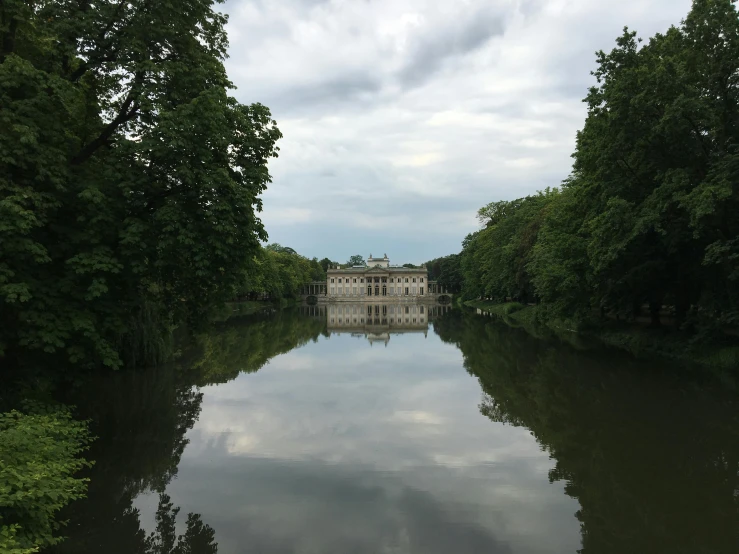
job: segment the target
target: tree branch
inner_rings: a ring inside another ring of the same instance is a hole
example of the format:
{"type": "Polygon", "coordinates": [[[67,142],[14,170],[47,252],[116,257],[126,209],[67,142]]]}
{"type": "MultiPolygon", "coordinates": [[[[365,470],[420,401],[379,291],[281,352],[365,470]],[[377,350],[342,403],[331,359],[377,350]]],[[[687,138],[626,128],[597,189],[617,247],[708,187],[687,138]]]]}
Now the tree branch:
{"type": "MultiPolygon", "coordinates": [[[[95,60],[92,64],[84,62],[74,71],[70,77],[71,82],[75,82],[80,78],[90,69],[92,65],[97,65],[105,62],[114,61],[118,56],[118,50],[110,50],[108,53],[95,60]]],[[[99,43],[105,40],[105,38],[108,33],[118,21],[123,6],[127,4],[128,0],[120,0],[117,5],[111,18],[101,31],[98,36],[97,42],[99,43]]]]}
{"type": "Polygon", "coordinates": [[[72,160],[72,165],[80,165],[86,161],[101,147],[107,143],[112,135],[120,126],[134,118],[138,113],[139,105],[135,103],[135,89],[133,86],[127,97],[123,103],[117,115],[109,124],[105,126],[100,134],[93,140],[85,145],[77,155],[72,160]]]}

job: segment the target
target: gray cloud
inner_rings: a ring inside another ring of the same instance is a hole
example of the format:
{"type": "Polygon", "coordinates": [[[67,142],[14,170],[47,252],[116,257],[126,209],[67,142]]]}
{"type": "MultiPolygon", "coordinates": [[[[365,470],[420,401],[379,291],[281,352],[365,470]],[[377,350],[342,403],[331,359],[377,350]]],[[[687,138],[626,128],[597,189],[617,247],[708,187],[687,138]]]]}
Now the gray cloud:
{"type": "Polygon", "coordinates": [[[447,25],[421,36],[414,44],[399,74],[399,78],[402,84],[407,87],[416,86],[427,81],[432,78],[445,62],[453,63],[453,58],[464,55],[481,47],[494,37],[502,35],[504,31],[504,24],[501,16],[486,9],[470,13],[460,20],[450,20],[447,25]]]}
{"type": "Polygon", "coordinates": [[[587,0],[466,0],[454,3],[423,0],[322,1],[294,0],[229,0],[224,9],[231,15],[228,28],[231,44],[227,68],[238,89],[235,96],[243,102],[259,101],[270,107],[284,135],[280,157],[270,165],[275,180],[265,194],[263,219],[272,240],[290,245],[308,256],[339,258],[346,252],[385,251],[397,262],[418,262],[458,250],[463,236],[476,229],[475,210],[490,201],[516,198],[559,183],[569,174],[576,133],[585,120],[584,98],[591,83],[596,50],[611,48],[625,24],[647,37],[681,20],[688,12],[691,0],[624,0],[618,3],[587,0]]]}

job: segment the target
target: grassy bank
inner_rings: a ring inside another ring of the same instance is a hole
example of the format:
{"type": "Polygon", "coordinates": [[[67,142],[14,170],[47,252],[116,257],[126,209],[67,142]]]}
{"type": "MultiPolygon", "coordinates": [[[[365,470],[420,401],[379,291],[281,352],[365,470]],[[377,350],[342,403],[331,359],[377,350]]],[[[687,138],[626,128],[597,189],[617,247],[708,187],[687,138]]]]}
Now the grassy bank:
{"type": "Polygon", "coordinates": [[[694,364],[711,369],[722,381],[736,383],[739,366],[739,345],[718,343],[694,343],[691,336],[668,327],[656,329],[642,325],[613,321],[608,321],[598,325],[575,330],[574,324],[564,321],[551,321],[544,318],[538,306],[531,306],[518,303],[506,303],[500,304],[489,301],[469,301],[464,304],[498,316],[509,325],[523,328],[532,334],[543,338],[556,336],[578,347],[587,348],[599,344],[619,348],[641,357],[656,357],[694,364]]]}

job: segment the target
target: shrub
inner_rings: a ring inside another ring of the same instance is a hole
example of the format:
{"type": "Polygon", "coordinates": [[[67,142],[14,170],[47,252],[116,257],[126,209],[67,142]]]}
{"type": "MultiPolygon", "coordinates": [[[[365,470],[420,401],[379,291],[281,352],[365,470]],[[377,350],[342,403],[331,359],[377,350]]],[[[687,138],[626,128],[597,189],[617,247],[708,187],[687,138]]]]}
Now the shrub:
{"type": "Polygon", "coordinates": [[[37,409],[32,413],[23,413],[15,410],[0,414],[0,552],[18,554],[37,552],[40,548],[59,543],[63,539],[57,533],[65,523],[56,520],[57,513],[71,501],[83,497],[86,491],[87,479],[74,477],[77,471],[92,464],[79,456],[87,448],[90,438],[86,423],[73,420],[68,410],[56,408],[51,410],[37,409]]]}

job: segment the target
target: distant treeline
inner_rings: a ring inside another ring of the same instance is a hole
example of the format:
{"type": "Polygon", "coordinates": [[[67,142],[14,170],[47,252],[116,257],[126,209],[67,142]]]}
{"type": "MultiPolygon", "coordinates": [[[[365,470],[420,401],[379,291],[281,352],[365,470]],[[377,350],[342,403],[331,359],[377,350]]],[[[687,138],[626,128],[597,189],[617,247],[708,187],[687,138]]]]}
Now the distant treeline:
{"type": "Polygon", "coordinates": [[[603,316],[631,318],[647,311],[656,326],[667,310],[679,326],[704,329],[736,327],[739,322],[739,18],[733,0],[696,0],[683,23],[643,43],[626,29],[611,53],[597,52],[596,82],[585,99],[589,109],[583,130],[578,133],[572,174],[560,187],[512,201],[491,202],[477,212],[483,228],[464,239],[462,253],[428,262],[434,278],[448,280],[447,286],[463,293],[464,297],[540,303],[544,316],[580,322],[603,316]]]}
{"type": "Polygon", "coordinates": [[[253,300],[262,299],[277,300],[298,298],[301,292],[301,288],[312,281],[325,280],[326,267],[315,258],[309,259],[297,253],[294,249],[274,243],[260,249],[250,265],[244,272],[244,278],[236,293],[236,298],[253,300]]]}

